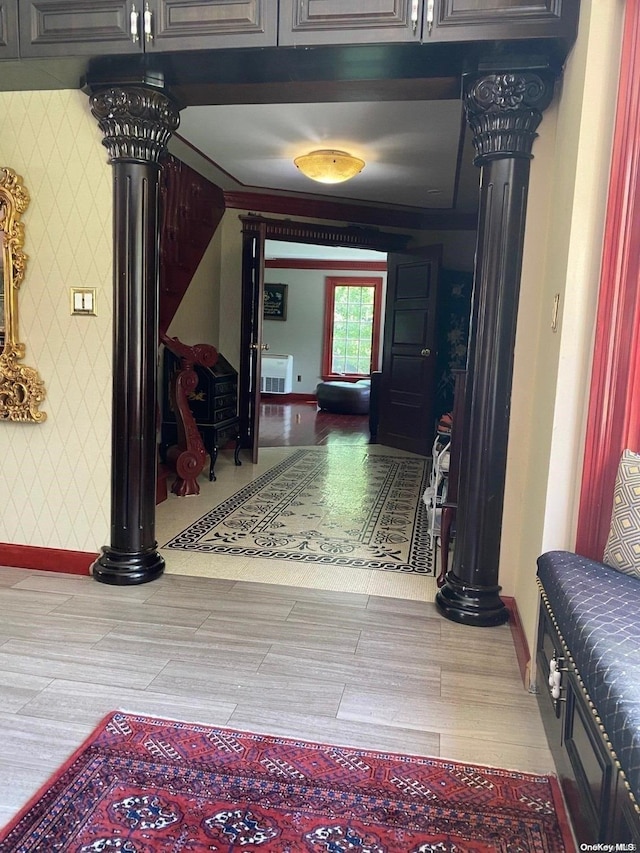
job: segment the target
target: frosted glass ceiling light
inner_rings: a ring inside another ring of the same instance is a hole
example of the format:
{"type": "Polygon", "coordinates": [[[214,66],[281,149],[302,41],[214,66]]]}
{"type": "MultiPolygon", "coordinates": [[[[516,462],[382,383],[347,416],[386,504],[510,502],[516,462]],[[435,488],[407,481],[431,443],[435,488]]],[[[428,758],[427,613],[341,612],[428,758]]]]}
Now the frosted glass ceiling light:
{"type": "Polygon", "coordinates": [[[362,171],[365,165],[364,161],[343,151],[328,149],[314,150],[308,154],[300,156],[294,159],[294,164],[307,178],[323,183],[339,183],[350,179],[362,171]]]}

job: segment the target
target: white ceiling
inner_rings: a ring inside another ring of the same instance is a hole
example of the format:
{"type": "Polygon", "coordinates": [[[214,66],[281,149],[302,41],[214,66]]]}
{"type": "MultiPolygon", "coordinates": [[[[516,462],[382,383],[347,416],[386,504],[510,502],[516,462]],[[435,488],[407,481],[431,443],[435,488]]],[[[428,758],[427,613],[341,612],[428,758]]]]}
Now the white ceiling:
{"type": "MultiPolygon", "coordinates": [[[[179,135],[215,165],[215,182],[224,190],[295,193],[365,203],[440,210],[454,208],[458,152],[462,118],[461,100],[278,104],[190,106],[182,111],[179,135]],[[302,175],[293,164],[293,158],[317,148],[334,148],[348,151],[367,161],[364,170],[350,181],[336,185],[318,184],[302,175]]],[[[467,147],[455,209],[464,212],[473,210],[476,203],[478,176],[467,147]]]]}
{"type": "Polygon", "coordinates": [[[382,261],[386,262],[387,258],[386,253],[379,252],[372,250],[349,247],[305,244],[294,242],[271,240],[265,240],[265,259],[279,258],[337,260],[382,261]]]}

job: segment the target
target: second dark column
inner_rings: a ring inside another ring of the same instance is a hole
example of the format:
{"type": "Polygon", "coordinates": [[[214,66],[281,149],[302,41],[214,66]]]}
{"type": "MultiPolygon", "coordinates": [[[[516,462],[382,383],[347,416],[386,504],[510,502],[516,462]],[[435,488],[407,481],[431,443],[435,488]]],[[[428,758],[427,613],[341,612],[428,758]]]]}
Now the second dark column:
{"type": "Polygon", "coordinates": [[[465,108],[477,155],[475,161],[481,168],[479,217],[463,429],[464,446],[461,460],[457,518],[457,534],[453,565],[435,599],[438,610],[452,621],[479,626],[500,625],[508,620],[508,611],[499,596],[498,576],[516,326],[531,154],[537,128],[553,95],[553,74],[527,71],[471,77],[465,80],[465,108]]]}

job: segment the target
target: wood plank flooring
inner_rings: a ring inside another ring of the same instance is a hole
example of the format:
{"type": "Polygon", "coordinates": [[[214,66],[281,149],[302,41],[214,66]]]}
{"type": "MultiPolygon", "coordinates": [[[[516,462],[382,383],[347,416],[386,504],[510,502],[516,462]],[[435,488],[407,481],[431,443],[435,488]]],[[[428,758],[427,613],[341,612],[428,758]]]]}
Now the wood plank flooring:
{"type": "Polygon", "coordinates": [[[319,446],[334,444],[365,444],[369,442],[369,415],[358,415],[336,414],[318,410],[315,401],[304,402],[279,399],[277,395],[263,395],[261,399],[259,431],[259,447],[270,447],[319,446]]]}
{"type": "Polygon", "coordinates": [[[0,567],[0,825],[5,823],[74,750],[107,712],[117,709],[325,742],[443,757],[541,773],[554,771],[534,697],[523,689],[508,626],[483,629],[456,625],[439,617],[431,602],[232,580],[166,574],[153,583],[126,589],[99,584],[91,578],[0,567]]]}

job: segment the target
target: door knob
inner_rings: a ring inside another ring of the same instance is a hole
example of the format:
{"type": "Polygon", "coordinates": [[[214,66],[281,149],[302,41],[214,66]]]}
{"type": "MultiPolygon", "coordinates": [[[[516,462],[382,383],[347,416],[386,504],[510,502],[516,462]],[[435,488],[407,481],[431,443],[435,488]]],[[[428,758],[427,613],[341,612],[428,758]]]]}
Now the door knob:
{"type": "Polygon", "coordinates": [[[425,348],[421,350],[420,355],[423,357],[428,357],[431,355],[431,351],[429,348],[425,348]]]}

